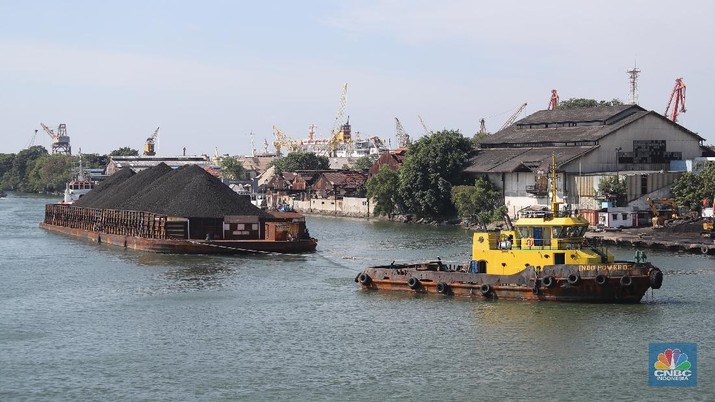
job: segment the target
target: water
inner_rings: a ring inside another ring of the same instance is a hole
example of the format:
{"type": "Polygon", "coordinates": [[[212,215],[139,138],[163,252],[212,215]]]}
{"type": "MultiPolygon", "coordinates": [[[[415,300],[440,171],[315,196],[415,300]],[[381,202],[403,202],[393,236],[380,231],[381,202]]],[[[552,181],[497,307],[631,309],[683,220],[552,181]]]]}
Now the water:
{"type": "MultiPolygon", "coordinates": [[[[491,398],[529,400],[715,400],[714,318],[715,257],[648,251],[649,259],[665,271],[664,287],[637,305],[592,305],[469,300],[360,291],[353,280],[361,268],[370,264],[440,258],[446,261],[466,261],[471,237],[459,228],[409,225],[352,219],[308,217],[310,232],[320,240],[317,253],[299,256],[173,256],[130,251],[45,232],[37,227],[49,198],[14,194],[0,202],[0,393],[0,400],[371,400],[485,400],[491,398]],[[697,388],[653,388],[648,386],[648,346],[650,342],[697,342],[699,371],[697,388]]],[[[613,249],[620,258],[632,258],[633,249],[613,249]]]]}

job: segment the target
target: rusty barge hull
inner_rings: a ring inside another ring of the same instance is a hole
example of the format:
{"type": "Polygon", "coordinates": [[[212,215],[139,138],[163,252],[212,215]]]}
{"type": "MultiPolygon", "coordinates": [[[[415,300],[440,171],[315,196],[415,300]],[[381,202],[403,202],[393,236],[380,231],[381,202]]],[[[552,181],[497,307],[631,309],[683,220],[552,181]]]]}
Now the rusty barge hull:
{"type": "Polygon", "coordinates": [[[216,240],[212,241],[177,239],[158,239],[107,233],[41,223],[40,228],[53,232],[88,240],[99,243],[137,250],[159,253],[188,254],[238,254],[261,253],[301,253],[314,252],[318,242],[313,238],[288,241],[268,240],[216,240]]]}
{"type": "Polygon", "coordinates": [[[540,270],[530,267],[516,275],[499,275],[468,272],[461,267],[452,268],[436,263],[409,264],[371,267],[366,269],[355,278],[364,290],[383,290],[465,297],[494,300],[552,301],[592,303],[639,303],[648,288],[660,288],[662,281],[662,272],[649,263],[614,263],[595,264],[584,267],[577,265],[563,265],[545,266],[540,270]]]}

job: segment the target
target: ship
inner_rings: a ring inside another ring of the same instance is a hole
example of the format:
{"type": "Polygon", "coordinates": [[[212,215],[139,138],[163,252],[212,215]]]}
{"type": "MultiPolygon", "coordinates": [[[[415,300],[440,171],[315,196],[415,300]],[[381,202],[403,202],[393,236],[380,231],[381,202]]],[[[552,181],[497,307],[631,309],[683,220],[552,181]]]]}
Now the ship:
{"type": "Polygon", "coordinates": [[[72,204],[88,193],[95,187],[95,183],[88,177],[87,177],[82,164],[82,156],[80,152],[77,171],[73,179],[66,184],[63,199],[60,203],[66,205],[72,204]]]}
{"type": "Polygon", "coordinates": [[[218,179],[196,165],[188,165],[174,170],[161,162],[156,166],[136,173],[126,168],[112,175],[78,200],[70,204],[46,204],[44,220],[39,227],[48,231],[130,249],[161,253],[188,254],[302,253],[316,251],[317,240],[309,235],[304,216],[296,212],[264,211],[251,204],[248,197],[239,195],[218,179]]]}
{"type": "Polygon", "coordinates": [[[485,226],[473,233],[471,261],[463,264],[446,264],[440,260],[414,263],[394,263],[366,268],[354,278],[363,289],[399,291],[499,300],[553,301],[599,303],[639,303],[648,289],[660,289],[663,281],[663,272],[648,261],[645,253],[637,251],[633,261],[620,261],[597,239],[586,240],[584,235],[590,225],[587,220],[568,210],[560,210],[560,202],[556,202],[556,162],[554,157],[552,161],[551,207],[526,211],[512,223],[507,217],[504,229],[487,230],[485,226]]]}

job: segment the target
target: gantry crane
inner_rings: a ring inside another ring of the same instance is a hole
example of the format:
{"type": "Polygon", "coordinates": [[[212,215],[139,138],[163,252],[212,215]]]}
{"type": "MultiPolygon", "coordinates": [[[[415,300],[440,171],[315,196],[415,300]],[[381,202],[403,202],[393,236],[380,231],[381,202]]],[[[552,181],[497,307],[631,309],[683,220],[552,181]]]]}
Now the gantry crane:
{"type": "Polygon", "coordinates": [[[558,106],[559,101],[559,97],[558,93],[556,89],[552,89],[550,101],[548,106],[548,110],[555,110],[558,106]]]}
{"type": "Polygon", "coordinates": [[[331,132],[329,143],[329,152],[330,156],[336,156],[337,148],[338,143],[344,143],[351,142],[351,130],[348,117],[346,124],[342,122],[347,120],[345,118],[345,113],[347,101],[347,94],[348,84],[345,83],[342,89],[337,112],[332,131],[331,132]]]}
{"type": "Polygon", "coordinates": [[[43,129],[50,137],[52,141],[51,150],[52,148],[51,154],[62,154],[71,155],[70,137],[67,135],[66,128],[66,124],[63,123],[59,125],[56,133],[48,127],[42,123],[40,123],[43,129]]]}
{"type": "Polygon", "coordinates": [[[685,102],[686,86],[684,83],[682,78],[677,78],[665,111],[663,115],[673,122],[677,122],[677,118],[679,113],[686,113],[685,102]],[[670,110],[671,104],[673,104],[673,108],[671,112],[670,110]]]}
{"type": "Polygon", "coordinates": [[[274,125],[273,128],[275,140],[272,143],[278,155],[282,155],[282,149],[286,148],[288,153],[296,151],[300,146],[300,141],[293,140],[284,132],[274,125]]]}
{"type": "Polygon", "coordinates": [[[521,113],[525,108],[527,105],[527,103],[523,103],[518,109],[503,125],[500,129],[499,131],[503,130],[513,124],[521,113]]]}
{"type": "Polygon", "coordinates": [[[426,135],[430,135],[432,132],[426,125],[424,121],[423,120],[419,114],[418,117],[418,118],[424,130],[425,134],[426,135]]]}
{"type": "Polygon", "coordinates": [[[158,137],[159,127],[157,127],[151,136],[147,138],[144,147],[143,155],[146,156],[154,156],[156,155],[155,151],[155,147],[156,141],[158,137]]]}
{"type": "Polygon", "coordinates": [[[410,138],[409,134],[407,134],[398,118],[395,116],[396,128],[396,135],[398,148],[407,148],[410,143],[410,138]]]}

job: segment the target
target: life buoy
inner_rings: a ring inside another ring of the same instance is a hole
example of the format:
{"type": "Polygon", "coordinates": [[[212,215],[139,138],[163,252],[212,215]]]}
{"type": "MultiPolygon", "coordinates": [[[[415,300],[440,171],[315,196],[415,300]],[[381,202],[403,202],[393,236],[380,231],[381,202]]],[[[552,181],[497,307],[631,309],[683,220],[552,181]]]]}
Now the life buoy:
{"type": "Polygon", "coordinates": [[[579,275],[575,273],[571,273],[567,278],[567,282],[571,285],[577,285],[580,283],[581,279],[580,275],[579,275]]]}
{"type": "Polygon", "coordinates": [[[480,292],[484,297],[488,296],[492,293],[492,289],[490,285],[488,284],[482,284],[480,287],[480,292]]]}
{"type": "Polygon", "coordinates": [[[621,277],[620,281],[620,285],[624,287],[628,287],[632,285],[633,281],[631,277],[629,275],[625,275],[621,277]]]}
{"type": "Polygon", "coordinates": [[[543,278],[542,283],[544,287],[548,288],[552,288],[556,285],[556,281],[554,277],[552,276],[547,276],[543,278]]]}
{"type": "Polygon", "coordinates": [[[413,277],[410,277],[407,284],[412,290],[416,289],[420,286],[420,282],[417,278],[413,277]]]}
{"type": "Polygon", "coordinates": [[[359,276],[359,280],[361,284],[366,286],[370,284],[371,282],[371,278],[368,274],[364,273],[361,273],[359,276]]]}
{"type": "Polygon", "coordinates": [[[595,283],[599,285],[600,286],[606,286],[608,283],[608,278],[604,275],[600,274],[595,277],[595,283]]]}
{"type": "Polygon", "coordinates": [[[436,291],[441,294],[448,294],[449,292],[449,286],[447,283],[443,282],[439,282],[436,286],[436,291]]]}
{"type": "Polygon", "coordinates": [[[534,243],[534,239],[532,238],[526,238],[525,241],[525,246],[528,247],[533,247],[534,243]]]}

